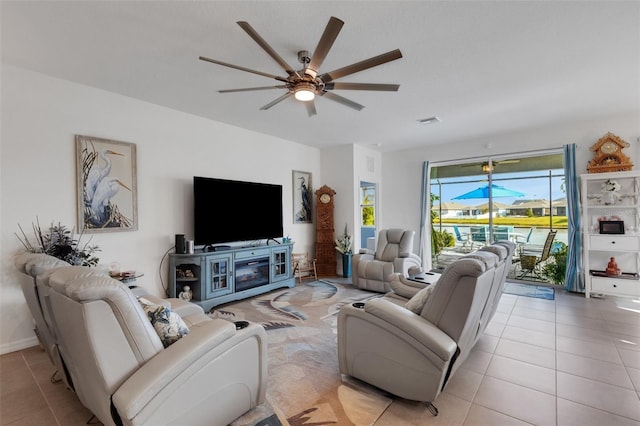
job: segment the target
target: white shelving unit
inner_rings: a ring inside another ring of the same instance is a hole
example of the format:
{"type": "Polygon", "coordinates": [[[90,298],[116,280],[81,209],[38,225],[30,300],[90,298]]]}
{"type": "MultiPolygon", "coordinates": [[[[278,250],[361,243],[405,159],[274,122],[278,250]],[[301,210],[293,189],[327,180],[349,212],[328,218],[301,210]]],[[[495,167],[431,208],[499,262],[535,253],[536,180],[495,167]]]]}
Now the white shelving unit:
{"type": "Polygon", "coordinates": [[[640,272],[640,172],[636,171],[586,174],[581,175],[582,220],[583,242],[583,263],[585,275],[585,297],[589,298],[592,294],[634,297],[640,297],[640,280],[638,276],[640,272]],[[599,220],[619,220],[624,222],[624,234],[600,234],[599,220]],[[607,180],[616,181],[620,186],[613,204],[607,204],[610,200],[603,196],[603,185],[607,180]],[[599,271],[604,272],[611,257],[615,257],[616,262],[623,273],[621,277],[599,276],[599,271]]]}

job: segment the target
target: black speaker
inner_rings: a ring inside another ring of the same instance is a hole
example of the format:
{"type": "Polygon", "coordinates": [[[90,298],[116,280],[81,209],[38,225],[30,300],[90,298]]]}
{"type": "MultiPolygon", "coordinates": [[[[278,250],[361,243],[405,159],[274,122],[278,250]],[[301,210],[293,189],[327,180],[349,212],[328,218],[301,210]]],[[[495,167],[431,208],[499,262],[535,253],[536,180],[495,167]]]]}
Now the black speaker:
{"type": "Polygon", "coordinates": [[[175,253],[178,254],[185,254],[185,238],[184,234],[175,234],[175,253]]]}

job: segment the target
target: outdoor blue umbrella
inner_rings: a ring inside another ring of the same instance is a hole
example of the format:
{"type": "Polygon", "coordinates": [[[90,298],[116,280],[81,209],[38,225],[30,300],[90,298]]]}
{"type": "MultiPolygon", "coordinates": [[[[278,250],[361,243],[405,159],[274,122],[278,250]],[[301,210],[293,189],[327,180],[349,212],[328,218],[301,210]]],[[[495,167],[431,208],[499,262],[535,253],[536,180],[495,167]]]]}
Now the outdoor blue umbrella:
{"type": "MultiPolygon", "coordinates": [[[[489,198],[489,184],[453,198],[454,200],[473,199],[484,199],[489,198]]],[[[494,184],[491,184],[491,190],[493,198],[502,197],[520,197],[525,196],[525,194],[517,191],[511,190],[502,186],[494,184]]]]}

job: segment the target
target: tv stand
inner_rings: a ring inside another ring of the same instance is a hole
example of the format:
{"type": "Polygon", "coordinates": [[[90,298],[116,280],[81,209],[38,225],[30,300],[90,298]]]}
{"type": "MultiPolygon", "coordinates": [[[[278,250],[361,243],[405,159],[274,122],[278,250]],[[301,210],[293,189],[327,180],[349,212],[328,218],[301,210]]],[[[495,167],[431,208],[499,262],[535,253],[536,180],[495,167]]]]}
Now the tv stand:
{"type": "Polygon", "coordinates": [[[292,243],[283,243],[276,246],[266,244],[252,247],[207,246],[205,251],[198,251],[192,254],[169,254],[169,297],[176,297],[188,284],[193,294],[192,302],[199,304],[206,311],[217,305],[258,295],[282,287],[294,287],[295,283],[291,264],[292,243]]]}

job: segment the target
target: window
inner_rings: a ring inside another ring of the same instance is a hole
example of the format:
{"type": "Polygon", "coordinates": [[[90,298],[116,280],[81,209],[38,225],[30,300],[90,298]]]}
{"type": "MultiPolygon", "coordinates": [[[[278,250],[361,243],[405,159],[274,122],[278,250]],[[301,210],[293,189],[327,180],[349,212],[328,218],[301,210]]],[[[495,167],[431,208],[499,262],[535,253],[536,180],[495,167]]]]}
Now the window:
{"type": "Polygon", "coordinates": [[[361,222],[362,226],[368,226],[375,227],[375,186],[371,185],[361,186],[361,194],[360,198],[361,210],[361,222]]]}

